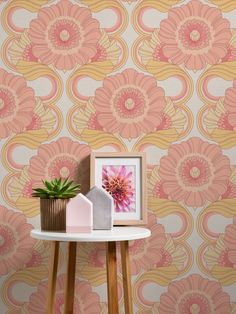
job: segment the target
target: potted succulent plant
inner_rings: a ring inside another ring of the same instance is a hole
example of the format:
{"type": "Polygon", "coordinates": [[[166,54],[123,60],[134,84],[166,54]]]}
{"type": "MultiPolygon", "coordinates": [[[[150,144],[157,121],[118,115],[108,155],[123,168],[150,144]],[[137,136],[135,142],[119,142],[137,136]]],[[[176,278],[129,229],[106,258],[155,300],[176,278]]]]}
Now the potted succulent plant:
{"type": "Polygon", "coordinates": [[[64,180],[56,178],[50,181],[44,180],[42,181],[44,186],[41,188],[34,188],[31,196],[40,198],[40,211],[41,225],[41,229],[45,231],[66,231],[66,206],[70,198],[75,197],[80,191],[80,184],[76,184],[72,181],[69,181],[68,178],[64,180]]]}

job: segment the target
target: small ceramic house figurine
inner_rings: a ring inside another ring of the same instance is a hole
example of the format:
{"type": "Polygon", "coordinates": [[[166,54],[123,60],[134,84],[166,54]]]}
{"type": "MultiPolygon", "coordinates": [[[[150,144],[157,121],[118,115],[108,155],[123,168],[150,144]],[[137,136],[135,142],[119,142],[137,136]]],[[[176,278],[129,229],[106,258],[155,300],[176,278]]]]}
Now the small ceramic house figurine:
{"type": "Polygon", "coordinates": [[[83,194],[79,193],[76,197],[72,198],[68,203],[66,209],[66,232],[71,233],[91,233],[93,228],[93,205],[89,199],[85,196],[83,194]]]}
{"type": "Polygon", "coordinates": [[[113,223],[113,221],[114,201],[112,197],[108,192],[103,189],[96,186],[94,186],[86,195],[89,200],[93,203],[93,229],[97,229],[108,230],[112,229],[113,223]]]}

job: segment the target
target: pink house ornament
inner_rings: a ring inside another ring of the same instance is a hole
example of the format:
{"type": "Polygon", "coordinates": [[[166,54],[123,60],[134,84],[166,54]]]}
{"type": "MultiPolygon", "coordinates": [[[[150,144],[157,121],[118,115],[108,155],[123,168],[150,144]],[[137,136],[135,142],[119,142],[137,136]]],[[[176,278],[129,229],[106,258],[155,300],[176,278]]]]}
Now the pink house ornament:
{"type": "Polygon", "coordinates": [[[71,233],[91,233],[93,228],[93,205],[91,201],[85,196],[81,193],[79,193],[79,194],[70,200],[67,205],[66,210],[66,232],[71,233]]]}

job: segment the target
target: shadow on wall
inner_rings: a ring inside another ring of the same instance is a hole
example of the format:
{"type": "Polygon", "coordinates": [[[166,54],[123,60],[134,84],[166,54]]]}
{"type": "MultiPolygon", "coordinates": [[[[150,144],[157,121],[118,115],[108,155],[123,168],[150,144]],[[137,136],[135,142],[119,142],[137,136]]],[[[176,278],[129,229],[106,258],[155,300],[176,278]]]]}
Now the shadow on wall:
{"type": "Polygon", "coordinates": [[[75,179],[76,183],[82,184],[81,185],[81,193],[85,195],[90,189],[90,156],[87,156],[87,157],[80,161],[79,165],[78,166],[78,177],[75,179]]]}

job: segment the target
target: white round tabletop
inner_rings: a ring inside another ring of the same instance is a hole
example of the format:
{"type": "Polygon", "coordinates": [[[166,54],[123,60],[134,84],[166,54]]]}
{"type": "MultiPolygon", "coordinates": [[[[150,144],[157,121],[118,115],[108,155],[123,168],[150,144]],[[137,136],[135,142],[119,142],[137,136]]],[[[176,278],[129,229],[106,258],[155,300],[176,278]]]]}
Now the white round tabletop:
{"type": "Polygon", "coordinates": [[[102,242],[119,241],[134,240],[146,238],[150,236],[151,232],[149,229],[141,227],[113,227],[113,230],[94,230],[90,233],[74,233],[58,232],[54,232],[42,231],[38,229],[31,230],[31,237],[42,240],[60,241],[71,242],[102,242]]]}

